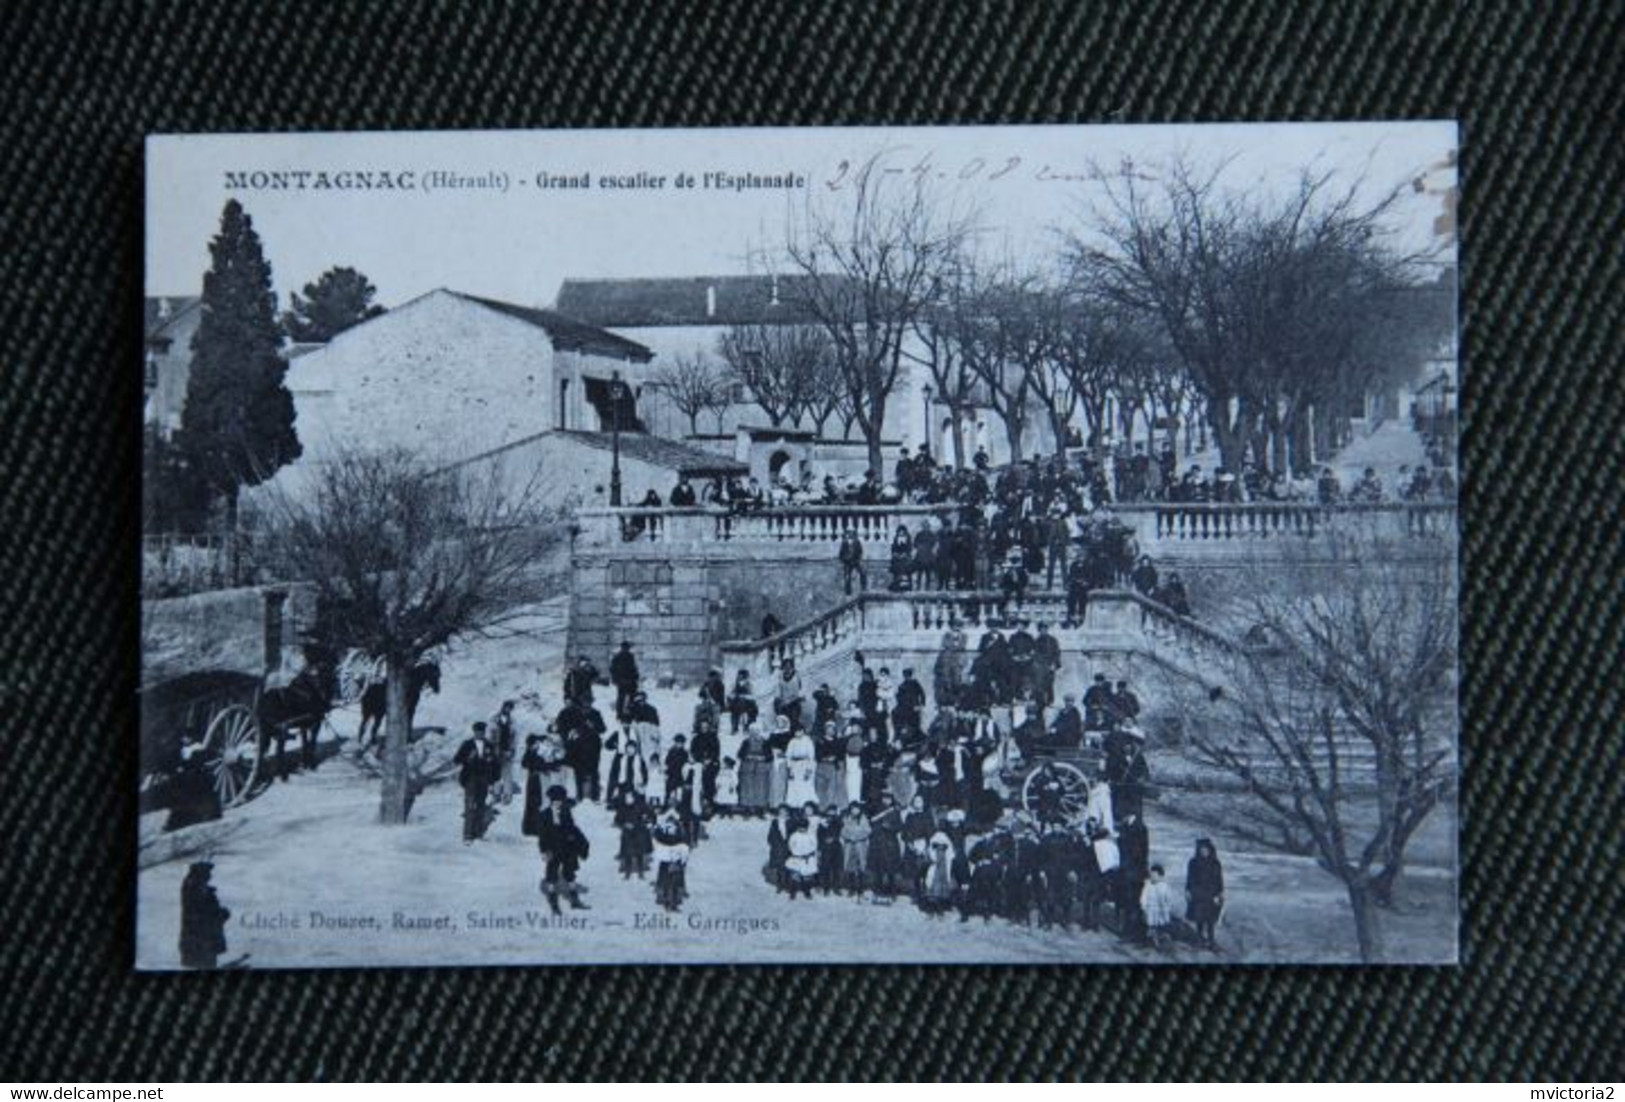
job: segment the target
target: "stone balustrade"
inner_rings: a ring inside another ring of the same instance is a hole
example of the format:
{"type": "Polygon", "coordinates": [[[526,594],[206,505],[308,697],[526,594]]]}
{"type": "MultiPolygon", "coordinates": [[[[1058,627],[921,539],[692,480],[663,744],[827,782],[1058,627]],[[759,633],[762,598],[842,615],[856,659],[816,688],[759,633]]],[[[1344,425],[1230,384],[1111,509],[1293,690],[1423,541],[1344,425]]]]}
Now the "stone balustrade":
{"type": "MultiPolygon", "coordinates": [[[[1059,594],[1038,593],[1014,604],[996,592],[907,592],[871,591],[845,601],[829,611],[763,640],[727,642],[720,647],[725,665],[751,667],[758,677],[771,675],[788,656],[802,669],[854,641],[884,646],[885,640],[957,629],[972,634],[996,627],[1007,628],[1010,618],[1049,623],[1063,646],[1108,642],[1120,648],[1138,648],[1202,668],[1267,652],[1267,648],[1246,645],[1134,592],[1110,590],[1092,593],[1082,624],[1063,626],[1066,600],[1059,594]]],[[[967,638],[967,647],[974,652],[977,639],[967,638]]]]}
{"type": "MultiPolygon", "coordinates": [[[[578,512],[578,545],[607,550],[623,547],[635,550],[646,544],[702,546],[707,544],[833,546],[849,528],[867,545],[882,546],[890,542],[900,524],[916,529],[925,518],[943,519],[955,512],[955,506],[836,506],[812,505],[734,512],[715,507],[665,508],[588,508],[578,512]]],[[[1189,550],[1204,545],[1255,546],[1262,542],[1313,538],[1337,531],[1361,531],[1380,538],[1433,539],[1455,533],[1458,511],[1454,502],[1347,504],[1324,506],[1313,503],[1260,502],[1243,504],[1173,503],[1128,504],[1111,507],[1111,513],[1133,530],[1142,549],[1155,553],[1157,547],[1189,550]]]]}
{"type": "Polygon", "coordinates": [[[1113,506],[1113,514],[1132,529],[1143,548],[1211,542],[1252,542],[1296,538],[1310,539],[1340,530],[1358,531],[1382,538],[1439,538],[1455,532],[1458,507],[1452,502],[1394,503],[1349,503],[1327,506],[1306,502],[1257,502],[1241,504],[1203,503],[1158,503],[1113,506]]]}
{"type": "Polygon", "coordinates": [[[821,545],[832,548],[850,528],[864,544],[882,546],[891,542],[899,525],[916,527],[926,518],[940,519],[954,512],[953,506],[835,506],[813,505],[736,512],[716,507],[658,508],[630,507],[581,509],[577,515],[579,546],[608,549],[655,544],[821,545]]]}

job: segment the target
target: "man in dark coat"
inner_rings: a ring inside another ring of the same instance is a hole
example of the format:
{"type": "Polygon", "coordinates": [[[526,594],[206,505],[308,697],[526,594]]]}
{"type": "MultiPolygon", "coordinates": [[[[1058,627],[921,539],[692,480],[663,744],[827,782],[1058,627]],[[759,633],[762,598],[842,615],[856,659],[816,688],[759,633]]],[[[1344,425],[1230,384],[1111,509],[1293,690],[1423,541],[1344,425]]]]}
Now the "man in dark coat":
{"type": "Polygon", "coordinates": [[[583,702],[590,705],[593,701],[593,686],[599,677],[599,672],[586,655],[580,655],[575,666],[565,673],[563,688],[563,697],[566,703],[583,702]]]}
{"type": "Polygon", "coordinates": [[[1040,622],[1034,642],[1033,671],[1035,699],[1040,708],[1040,714],[1053,703],[1055,677],[1063,664],[1059,641],[1050,632],[1048,622],[1040,622]]]}
{"type": "Polygon", "coordinates": [[[701,765],[702,798],[708,805],[715,800],[717,779],[721,764],[721,747],[719,735],[713,726],[703,722],[695,732],[688,748],[691,760],[701,765]]]}
{"type": "Polygon", "coordinates": [[[857,579],[859,593],[867,589],[866,574],[863,565],[863,548],[855,533],[850,528],[843,533],[838,552],[838,560],[842,568],[844,589],[847,596],[851,596],[853,592],[853,579],[857,579]]]}
{"type": "Polygon", "coordinates": [[[1149,871],[1149,835],[1146,827],[1137,814],[1130,814],[1118,824],[1118,842],[1120,861],[1116,907],[1122,919],[1122,935],[1131,940],[1138,940],[1143,934],[1143,917],[1139,903],[1140,892],[1149,871]]]}
{"type": "Polygon", "coordinates": [[[687,738],[679,733],[673,740],[673,745],[666,755],[665,766],[666,789],[669,802],[675,793],[683,787],[685,770],[691,758],[687,746],[687,738]]]}
{"type": "Polygon", "coordinates": [[[827,724],[839,721],[839,702],[828,684],[823,682],[813,694],[814,714],[811,730],[818,731],[824,730],[827,724]]]}
{"type": "Polygon", "coordinates": [[[905,668],[895,693],[895,705],[893,711],[894,728],[900,739],[907,738],[904,732],[916,730],[920,727],[922,714],[926,701],[926,694],[922,684],[916,679],[913,668],[905,668]]]}
{"type": "Polygon", "coordinates": [[[183,967],[210,971],[216,968],[219,955],[227,951],[225,924],[231,912],[220,904],[216,890],[210,882],[213,865],[207,861],[199,861],[190,865],[181,889],[181,913],[179,943],[180,960],[183,967]]]}
{"type": "Polygon", "coordinates": [[[887,743],[871,730],[860,753],[858,765],[861,771],[861,783],[860,790],[864,805],[870,815],[878,814],[888,790],[888,783],[890,772],[897,755],[887,743]]]}
{"type": "Polygon", "coordinates": [[[588,905],[581,901],[579,888],[575,881],[581,863],[589,856],[589,844],[587,838],[574,822],[566,790],[556,784],[547,790],[549,805],[541,814],[537,836],[538,848],[544,860],[544,876],[540,887],[553,914],[560,914],[559,897],[562,893],[568,898],[573,909],[588,909],[588,905]]]}
{"type": "Polygon", "coordinates": [[[626,718],[629,724],[636,723],[658,728],[661,722],[658,710],[652,704],[644,693],[640,691],[635,693],[629,703],[626,718]]]}
{"type": "Polygon", "coordinates": [[[1050,727],[1050,743],[1061,748],[1076,748],[1082,744],[1085,728],[1083,715],[1077,706],[1075,694],[1066,694],[1063,699],[1063,706],[1057,713],[1050,727]]]}
{"type": "Polygon", "coordinates": [[[1145,792],[1150,782],[1149,767],[1143,753],[1143,738],[1136,727],[1130,726],[1123,731],[1122,754],[1109,763],[1107,778],[1110,784],[1113,817],[1114,821],[1126,815],[1138,816],[1142,811],[1145,792]]]}
{"type": "MultiPolygon", "coordinates": [[[[597,801],[600,795],[599,774],[603,747],[602,719],[595,723],[588,719],[578,725],[567,741],[567,758],[576,778],[576,789],[580,800],[597,801]]],[[[596,709],[589,714],[596,717],[596,709]]]]}
{"type": "Polygon", "coordinates": [[[1086,549],[1072,561],[1066,575],[1067,597],[1066,625],[1071,626],[1081,626],[1085,619],[1090,594],[1093,588],[1093,570],[1091,561],[1092,551],[1086,549]]]}
{"type": "Polygon", "coordinates": [[[464,793],[463,840],[466,846],[482,837],[486,828],[487,800],[490,786],[497,775],[497,761],[495,749],[487,736],[487,724],[477,721],[473,725],[471,737],[461,744],[453,759],[455,765],[459,767],[458,779],[464,793]]]}
{"type": "Polygon", "coordinates": [[[1126,724],[1137,720],[1141,712],[1141,704],[1138,697],[1130,688],[1127,680],[1118,680],[1112,698],[1112,711],[1117,723],[1126,724]]]}
{"type": "Polygon", "coordinates": [[[924,591],[933,588],[937,575],[938,533],[927,523],[914,538],[912,563],[913,577],[913,587],[917,590],[924,591]]]}
{"type": "Polygon", "coordinates": [[[1110,684],[1104,674],[1097,673],[1091,686],[1086,691],[1083,698],[1086,727],[1091,730],[1104,730],[1112,725],[1114,696],[1110,684]]]}
{"type": "Polygon", "coordinates": [[[637,691],[640,679],[639,669],[629,641],[623,641],[610,663],[610,676],[617,692],[615,713],[618,718],[624,718],[632,696],[637,691]]]}
{"type": "Polygon", "coordinates": [[[1146,597],[1153,597],[1159,586],[1159,574],[1154,564],[1148,555],[1141,555],[1131,574],[1131,582],[1136,592],[1146,597]]]}
{"type": "Polygon", "coordinates": [[[1035,687],[1034,661],[1036,656],[1036,644],[1034,636],[1027,629],[1027,621],[1020,621],[1009,637],[1007,644],[1010,673],[1009,681],[1012,700],[1033,694],[1035,687]]]}

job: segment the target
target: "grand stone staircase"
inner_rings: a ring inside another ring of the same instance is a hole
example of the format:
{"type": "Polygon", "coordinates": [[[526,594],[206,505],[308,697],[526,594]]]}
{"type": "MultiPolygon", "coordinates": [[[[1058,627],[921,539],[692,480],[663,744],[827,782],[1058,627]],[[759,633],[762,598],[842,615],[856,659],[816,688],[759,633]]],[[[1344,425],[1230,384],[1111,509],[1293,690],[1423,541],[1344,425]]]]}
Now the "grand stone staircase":
{"type": "MultiPolygon", "coordinates": [[[[960,634],[968,661],[974,657],[985,635],[996,628],[1008,634],[1017,620],[1048,624],[1061,646],[1062,667],[1057,676],[1057,693],[1083,691],[1097,673],[1129,681],[1142,702],[1143,718],[1154,742],[1176,745],[1190,711],[1227,692],[1239,672],[1278,660],[1272,647],[1248,643],[1183,616],[1135,592],[1114,590],[1093,593],[1082,624],[1062,627],[1066,604],[1059,593],[1039,592],[1018,603],[1006,603],[1000,594],[983,592],[869,592],[847,599],[826,612],[765,639],[722,643],[720,652],[730,680],[735,669],[749,669],[765,711],[782,661],[793,658],[807,692],[827,682],[842,700],[852,697],[860,672],[858,653],[871,668],[888,667],[896,679],[909,667],[930,693],[933,667],[948,632],[960,634]]],[[[1369,778],[1377,767],[1374,746],[1350,728],[1339,723],[1329,742],[1317,742],[1310,751],[1312,760],[1323,769],[1336,751],[1337,767],[1353,777],[1369,778]]]]}

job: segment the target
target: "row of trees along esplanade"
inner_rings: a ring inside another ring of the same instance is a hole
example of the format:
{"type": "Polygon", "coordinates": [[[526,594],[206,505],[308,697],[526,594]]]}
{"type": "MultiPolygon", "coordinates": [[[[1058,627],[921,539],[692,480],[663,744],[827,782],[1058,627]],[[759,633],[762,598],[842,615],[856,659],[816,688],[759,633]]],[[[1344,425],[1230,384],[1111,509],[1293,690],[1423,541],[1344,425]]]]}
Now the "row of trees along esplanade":
{"type": "Polygon", "coordinates": [[[1414,382],[1450,339],[1454,315],[1453,237],[1447,227],[1423,250],[1401,248],[1399,203],[1416,181],[1373,193],[1364,181],[1307,170],[1285,189],[1232,190],[1220,167],[1203,169],[1181,161],[1097,171],[1092,200],[1069,225],[1054,227],[1058,247],[1020,260],[990,257],[998,241],[976,212],[876,158],[851,175],[845,186],[790,216],[783,245],[760,251],[759,265],[773,273],[773,300],[800,323],[739,325],[720,336],[713,354],[687,354],[658,370],[654,383],[695,427],[700,412],[727,407],[730,392],[747,391],[773,427],[799,424],[823,435],[832,423],[868,442],[869,466],[881,471],[889,402],[906,368],[922,369],[953,436],[943,461],[963,466],[971,459],[962,426],[991,408],[1018,462],[1042,426],[1052,441],[1133,442],[1139,435],[1211,439],[1231,473],[1247,464],[1300,478],[1350,437],[1349,415],[1366,395],[1414,382]]]}

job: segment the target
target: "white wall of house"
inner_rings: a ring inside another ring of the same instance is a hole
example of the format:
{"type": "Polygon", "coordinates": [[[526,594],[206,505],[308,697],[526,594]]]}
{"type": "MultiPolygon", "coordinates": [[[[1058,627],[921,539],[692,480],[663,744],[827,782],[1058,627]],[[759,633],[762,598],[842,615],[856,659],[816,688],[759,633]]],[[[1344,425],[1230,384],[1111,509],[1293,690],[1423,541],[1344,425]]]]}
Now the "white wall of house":
{"type": "MultiPolygon", "coordinates": [[[[525,501],[529,506],[551,508],[609,505],[612,453],[562,435],[548,433],[473,462],[476,471],[495,467],[502,481],[505,499],[511,502],[525,501]]],[[[623,452],[620,461],[624,505],[639,504],[651,488],[657,491],[664,502],[677,482],[677,475],[672,469],[643,461],[623,452]]]]}
{"type": "Polygon", "coordinates": [[[546,331],[442,289],[425,295],[343,333],[323,347],[293,360],[286,380],[295,400],[298,432],[306,455],[320,461],[337,447],[368,449],[401,445],[432,459],[452,460],[553,428],[555,352],[546,331]]]}

